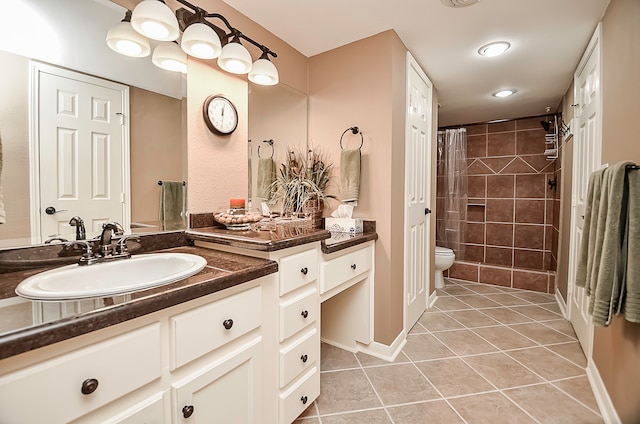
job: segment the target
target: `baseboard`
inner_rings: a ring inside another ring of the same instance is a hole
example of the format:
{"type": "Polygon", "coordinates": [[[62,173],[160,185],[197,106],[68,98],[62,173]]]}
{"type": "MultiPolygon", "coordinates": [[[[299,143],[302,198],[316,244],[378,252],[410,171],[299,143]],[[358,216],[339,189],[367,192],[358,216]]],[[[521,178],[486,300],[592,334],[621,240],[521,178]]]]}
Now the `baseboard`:
{"type": "Polygon", "coordinates": [[[555,298],[558,305],[561,311],[562,315],[565,319],[569,320],[569,317],[567,313],[567,306],[565,301],[562,297],[562,296],[558,290],[556,290],[555,293],[555,298]]]}
{"type": "Polygon", "coordinates": [[[373,341],[369,345],[359,344],[358,350],[364,353],[377,358],[391,362],[395,360],[406,344],[406,332],[403,330],[396,338],[391,345],[387,345],[373,341]]]}
{"type": "Polygon", "coordinates": [[[603,420],[605,424],[620,424],[621,421],[614,407],[609,395],[593,360],[589,359],[587,364],[586,373],[599,408],[602,415],[603,420]]]}
{"type": "Polygon", "coordinates": [[[325,343],[330,345],[352,353],[356,353],[359,349],[352,347],[354,346],[348,346],[338,342],[329,339],[323,338],[321,336],[321,342],[325,343]]]}
{"type": "Polygon", "coordinates": [[[434,305],[437,300],[437,293],[435,289],[429,296],[428,299],[428,303],[427,308],[429,309],[433,308],[434,305]]]}

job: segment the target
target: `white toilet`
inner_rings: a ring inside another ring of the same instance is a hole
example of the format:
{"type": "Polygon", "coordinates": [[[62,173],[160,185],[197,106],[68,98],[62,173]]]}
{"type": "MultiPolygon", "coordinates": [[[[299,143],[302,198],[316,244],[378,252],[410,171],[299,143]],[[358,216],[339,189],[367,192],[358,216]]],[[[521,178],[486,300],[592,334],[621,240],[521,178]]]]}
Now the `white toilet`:
{"type": "Polygon", "coordinates": [[[455,258],[455,254],[453,250],[445,247],[435,246],[435,288],[444,288],[444,282],[443,271],[448,270],[454,262],[455,258]]]}

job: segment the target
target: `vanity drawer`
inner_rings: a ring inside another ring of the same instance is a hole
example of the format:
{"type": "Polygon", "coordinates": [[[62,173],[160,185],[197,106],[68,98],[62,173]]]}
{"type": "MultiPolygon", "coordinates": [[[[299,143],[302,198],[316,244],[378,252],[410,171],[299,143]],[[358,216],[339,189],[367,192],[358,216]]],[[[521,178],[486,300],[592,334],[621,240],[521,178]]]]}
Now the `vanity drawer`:
{"type": "Polygon", "coordinates": [[[261,287],[259,286],[175,316],[170,319],[170,323],[172,342],[172,370],[181,366],[245,334],[261,325],[261,287]]]}
{"type": "Polygon", "coordinates": [[[290,424],[319,396],[320,390],[320,374],[317,366],[314,366],[310,371],[301,378],[288,390],[280,394],[279,399],[279,424],[290,424]]]}
{"type": "Polygon", "coordinates": [[[307,251],[292,255],[281,259],[279,264],[280,272],[280,297],[317,279],[318,273],[318,254],[316,250],[307,251]]]}
{"type": "Polygon", "coordinates": [[[279,354],[280,386],[282,388],[289,384],[293,379],[301,374],[312,365],[318,362],[320,347],[320,340],[317,328],[313,329],[289,346],[281,349],[279,354]]]}
{"type": "Polygon", "coordinates": [[[281,342],[309,325],[314,323],[318,319],[319,311],[319,299],[317,290],[314,286],[313,288],[302,293],[286,302],[281,303],[279,309],[279,341],[281,342]]]}
{"type": "Polygon", "coordinates": [[[45,413],[47,422],[69,422],[94,410],[162,376],[160,323],[155,323],[131,332],[26,368],[0,377],[0,421],[10,423],[42,422],[45,413]]]}
{"type": "Polygon", "coordinates": [[[339,257],[321,263],[320,268],[320,295],[338,286],[348,280],[371,269],[372,263],[372,246],[354,251],[339,257]]]}

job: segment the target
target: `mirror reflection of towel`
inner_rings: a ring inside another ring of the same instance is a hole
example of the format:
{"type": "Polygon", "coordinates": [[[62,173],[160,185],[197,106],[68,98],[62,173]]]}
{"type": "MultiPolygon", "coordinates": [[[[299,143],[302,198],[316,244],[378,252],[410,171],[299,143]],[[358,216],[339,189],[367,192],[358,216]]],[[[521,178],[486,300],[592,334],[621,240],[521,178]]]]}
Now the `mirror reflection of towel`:
{"type": "Polygon", "coordinates": [[[273,192],[273,187],[272,185],[275,180],[276,171],[274,162],[272,158],[260,158],[258,162],[257,181],[257,185],[256,196],[261,199],[270,200],[273,192]]]}
{"type": "Polygon", "coordinates": [[[340,166],[341,174],[342,196],[342,202],[357,202],[359,194],[361,167],[361,149],[356,149],[354,150],[343,150],[341,153],[341,161],[340,166]]]}
{"type": "Polygon", "coordinates": [[[186,227],[186,187],[182,182],[164,181],[161,186],[160,203],[160,218],[161,224],[164,230],[182,229],[186,227]]]}
{"type": "Polygon", "coordinates": [[[2,143],[1,138],[0,139],[0,224],[5,224],[6,222],[6,213],[4,209],[4,205],[3,201],[2,190],[1,181],[3,165],[2,143]]]}

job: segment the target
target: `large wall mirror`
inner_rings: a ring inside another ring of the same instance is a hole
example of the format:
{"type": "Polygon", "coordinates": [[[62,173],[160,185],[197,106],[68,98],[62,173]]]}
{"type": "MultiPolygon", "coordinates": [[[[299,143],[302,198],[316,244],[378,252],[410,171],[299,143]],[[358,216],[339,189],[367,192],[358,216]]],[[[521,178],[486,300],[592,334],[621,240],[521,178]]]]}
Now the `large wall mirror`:
{"type": "Polygon", "coordinates": [[[262,86],[249,84],[249,176],[248,198],[251,202],[252,207],[259,208],[264,199],[264,191],[258,175],[263,169],[264,161],[272,158],[277,172],[281,163],[285,160],[288,151],[293,150],[304,151],[307,147],[307,95],[281,83],[275,86],[262,86]]]}
{"type": "MultiPolygon", "coordinates": [[[[57,235],[70,239],[73,229],[63,226],[50,233],[34,234],[34,219],[46,205],[38,205],[33,196],[34,189],[33,166],[33,145],[30,149],[30,139],[36,129],[32,111],[37,109],[32,96],[33,82],[30,73],[35,61],[127,86],[129,102],[129,116],[125,116],[129,126],[129,165],[119,169],[112,165],[105,169],[105,173],[122,173],[129,182],[124,188],[123,207],[128,213],[129,231],[157,231],[163,229],[159,220],[160,188],[158,181],[184,181],[186,177],[186,76],[159,69],[152,64],[150,57],[136,59],[120,55],[109,49],[105,42],[106,32],[123,18],[125,9],[107,0],[9,0],[0,19],[0,66],[3,70],[0,82],[0,136],[2,152],[1,160],[0,189],[5,217],[0,224],[0,248],[21,246],[42,242],[57,235]]],[[[66,170],[78,181],[89,178],[76,168],[66,170]]],[[[87,238],[95,237],[100,229],[87,225],[87,238]]],[[[62,211],[66,220],[79,213],[75,211],[62,211]]],[[[82,216],[85,222],[92,223],[92,216],[82,216]]]]}

